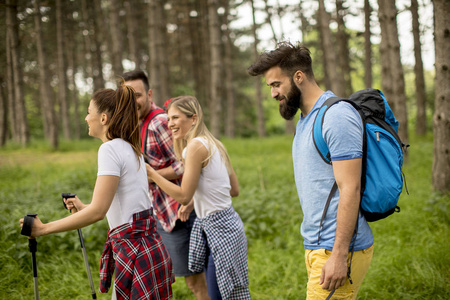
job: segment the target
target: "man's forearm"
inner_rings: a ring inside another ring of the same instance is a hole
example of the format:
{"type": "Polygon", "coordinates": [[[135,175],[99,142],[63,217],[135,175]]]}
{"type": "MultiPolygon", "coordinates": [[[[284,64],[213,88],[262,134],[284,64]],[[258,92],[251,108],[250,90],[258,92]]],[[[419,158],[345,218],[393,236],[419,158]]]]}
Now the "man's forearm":
{"type": "Polygon", "coordinates": [[[172,167],[173,166],[170,166],[165,168],[157,170],[158,173],[163,177],[168,180],[173,180],[177,179],[181,177],[180,175],[176,174],[172,167]]]}
{"type": "Polygon", "coordinates": [[[337,255],[347,256],[352,237],[355,230],[358,215],[359,207],[359,199],[360,195],[358,190],[348,191],[342,190],[344,191],[340,191],[340,196],[338,208],[337,213],[337,218],[335,242],[333,247],[333,251],[337,255]]]}

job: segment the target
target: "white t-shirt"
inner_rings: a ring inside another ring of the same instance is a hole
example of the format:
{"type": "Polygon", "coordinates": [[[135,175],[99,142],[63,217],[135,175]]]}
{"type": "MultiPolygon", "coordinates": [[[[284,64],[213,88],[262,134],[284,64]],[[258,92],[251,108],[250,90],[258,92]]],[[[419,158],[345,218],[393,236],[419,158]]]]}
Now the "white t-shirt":
{"type": "MultiPolygon", "coordinates": [[[[206,167],[202,168],[197,188],[194,194],[194,205],[195,211],[198,217],[203,218],[212,213],[229,208],[232,204],[230,193],[231,188],[229,175],[225,164],[222,160],[217,147],[213,146],[211,151],[215,152],[210,158],[206,167]]],[[[208,143],[206,139],[199,137],[194,138],[199,141],[208,149],[208,143]]],[[[186,148],[183,155],[185,157],[186,148]]]]}
{"type": "Polygon", "coordinates": [[[97,176],[108,175],[112,175],[120,177],[118,187],[111,205],[106,215],[111,229],[116,227],[125,223],[131,223],[133,219],[133,214],[148,209],[152,207],[149,193],[146,169],[142,155],[137,159],[136,155],[131,145],[126,141],[117,138],[102,144],[99,149],[98,154],[98,171],[97,176]]]}

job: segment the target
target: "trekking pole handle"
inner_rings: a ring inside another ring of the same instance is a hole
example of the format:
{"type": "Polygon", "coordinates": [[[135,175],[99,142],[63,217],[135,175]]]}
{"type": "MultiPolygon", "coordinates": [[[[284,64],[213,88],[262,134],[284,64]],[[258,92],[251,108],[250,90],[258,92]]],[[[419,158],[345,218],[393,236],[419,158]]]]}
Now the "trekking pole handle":
{"type": "Polygon", "coordinates": [[[27,214],[24,218],[24,219],[21,231],[21,235],[27,236],[30,237],[31,235],[33,225],[35,217],[38,215],[34,213],[27,213],[27,214]]]}
{"type": "MultiPolygon", "coordinates": [[[[68,209],[64,201],[64,199],[74,198],[77,195],[74,193],[62,193],[61,195],[63,199],[62,200],[63,204],[65,209],[68,209]]],[[[72,210],[71,212],[73,213],[72,210]]]]}

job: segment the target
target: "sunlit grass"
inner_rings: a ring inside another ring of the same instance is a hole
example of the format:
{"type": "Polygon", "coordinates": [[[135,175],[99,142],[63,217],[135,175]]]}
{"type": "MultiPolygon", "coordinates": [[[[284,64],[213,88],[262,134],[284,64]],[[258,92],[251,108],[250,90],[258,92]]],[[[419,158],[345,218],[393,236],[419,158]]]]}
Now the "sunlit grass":
{"type": "MultiPolygon", "coordinates": [[[[224,140],[239,178],[241,194],[232,202],[244,221],[248,241],[250,289],[253,299],[305,299],[306,274],[302,241],[299,233],[302,214],[293,179],[291,148],[292,137],[282,136],[262,139],[246,139],[224,140]]],[[[410,195],[403,193],[399,202],[401,212],[384,220],[371,224],[375,239],[375,251],[373,261],[359,294],[359,299],[450,299],[450,260],[447,254],[449,244],[449,195],[439,195],[431,190],[432,137],[423,138],[412,137],[408,160],[404,169],[410,195]]],[[[60,192],[76,192],[83,201],[89,202],[96,177],[98,140],[89,139],[75,142],[62,141],[60,152],[52,151],[43,141],[34,141],[31,147],[26,149],[10,146],[0,151],[0,257],[0,269],[4,275],[0,280],[0,299],[33,299],[33,286],[30,255],[26,238],[20,235],[18,219],[28,212],[37,212],[44,222],[67,216],[67,212],[62,208],[60,192]]],[[[77,233],[73,231],[39,238],[37,255],[40,295],[42,299],[90,299],[90,289],[84,266],[77,233]]],[[[99,259],[108,228],[106,220],[83,229],[83,233],[95,286],[99,284],[98,273],[99,259]]],[[[175,299],[193,299],[182,278],[178,278],[173,287],[175,299]]],[[[97,299],[110,299],[110,294],[97,294],[97,299]]]]}

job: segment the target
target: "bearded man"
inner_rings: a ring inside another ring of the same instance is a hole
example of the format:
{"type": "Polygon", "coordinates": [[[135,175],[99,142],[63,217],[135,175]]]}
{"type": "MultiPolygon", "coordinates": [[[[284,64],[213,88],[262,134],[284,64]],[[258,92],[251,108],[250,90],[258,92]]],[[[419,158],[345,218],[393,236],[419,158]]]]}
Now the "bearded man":
{"type": "Polygon", "coordinates": [[[370,265],[373,253],[373,237],[371,229],[359,209],[361,184],[360,185],[363,150],[363,124],[357,111],[348,103],[340,102],[330,108],[324,118],[322,128],[323,137],[330,151],[332,164],[327,164],[321,157],[314,144],[312,133],[312,126],[321,105],[330,97],[336,96],[330,91],[325,91],[320,88],[315,80],[310,52],[307,48],[301,45],[294,45],[288,42],[281,42],[275,50],[262,53],[254,64],[247,69],[251,76],[263,75],[271,91],[271,96],[279,102],[280,115],[287,120],[291,120],[300,108],[301,114],[297,126],[292,149],[295,181],[303,215],[301,234],[304,240],[305,258],[308,276],[307,291],[307,299],[329,299],[333,296],[342,299],[356,299],[357,294],[370,265]],[[331,190],[336,182],[337,190],[333,195],[326,215],[322,218],[324,207],[331,190]]]}

